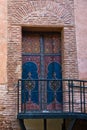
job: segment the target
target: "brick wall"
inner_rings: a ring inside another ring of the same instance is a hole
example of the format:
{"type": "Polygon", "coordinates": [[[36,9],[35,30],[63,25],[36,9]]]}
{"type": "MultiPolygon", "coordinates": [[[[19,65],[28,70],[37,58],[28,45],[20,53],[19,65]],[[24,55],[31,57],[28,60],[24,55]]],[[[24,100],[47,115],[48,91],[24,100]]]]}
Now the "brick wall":
{"type": "MultiPolygon", "coordinates": [[[[7,12],[6,8],[7,6],[8,10],[7,19],[5,15],[4,17],[6,21],[8,19],[8,28],[7,28],[5,23],[4,22],[5,26],[4,27],[8,29],[7,32],[8,36],[8,43],[6,37],[5,39],[7,44],[5,46],[7,45],[8,52],[7,55],[7,73],[8,85],[4,85],[2,89],[0,89],[0,93],[4,91],[1,102],[4,98],[4,104],[2,105],[1,114],[0,118],[4,120],[1,122],[0,129],[4,130],[6,129],[11,130],[11,129],[15,130],[19,130],[20,129],[16,118],[17,116],[17,92],[16,85],[19,78],[21,78],[21,68],[22,62],[21,53],[22,49],[21,45],[22,39],[22,27],[26,26],[28,29],[33,27],[42,28],[47,27],[56,29],[61,28],[62,40],[62,62],[63,78],[78,78],[78,68],[77,61],[76,42],[75,34],[74,15],[74,5],[73,0],[8,0],[8,4],[6,5],[5,1],[3,0],[5,9],[7,12]],[[5,127],[9,126],[8,127],[8,128],[5,127]]],[[[5,63],[5,67],[2,65],[3,66],[5,71],[3,74],[5,73],[6,76],[6,64],[5,63]]],[[[4,77],[3,79],[7,77],[5,76],[4,77]]],[[[4,40],[3,43],[5,43],[4,40]]],[[[6,36],[7,36],[7,35],[3,35],[6,36]]],[[[6,54],[6,49],[5,52],[6,54]]]]}

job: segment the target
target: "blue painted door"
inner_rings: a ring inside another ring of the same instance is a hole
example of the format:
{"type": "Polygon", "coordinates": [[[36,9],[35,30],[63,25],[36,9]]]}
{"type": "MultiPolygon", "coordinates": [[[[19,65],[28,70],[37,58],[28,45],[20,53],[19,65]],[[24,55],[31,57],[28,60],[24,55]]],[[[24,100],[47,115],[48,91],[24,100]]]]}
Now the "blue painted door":
{"type": "Polygon", "coordinates": [[[23,86],[25,86],[27,85],[23,83],[23,85],[22,103],[28,102],[27,103],[27,109],[30,110],[55,110],[61,110],[62,104],[62,86],[61,81],[58,86],[58,82],[57,85],[58,87],[54,90],[53,86],[53,82],[48,79],[60,79],[62,78],[61,67],[61,43],[60,34],[56,33],[47,33],[49,34],[42,33],[38,34],[32,33],[32,34],[28,32],[24,32],[23,35],[23,41],[22,46],[23,50],[22,63],[23,63],[22,70],[22,78],[24,79],[28,79],[32,80],[31,85],[32,83],[32,87],[30,89],[23,86]],[[47,81],[40,82],[42,81],[38,81],[40,79],[47,79],[48,81],[46,82],[47,81]],[[37,81],[35,81],[33,80],[37,79],[37,81]]]}

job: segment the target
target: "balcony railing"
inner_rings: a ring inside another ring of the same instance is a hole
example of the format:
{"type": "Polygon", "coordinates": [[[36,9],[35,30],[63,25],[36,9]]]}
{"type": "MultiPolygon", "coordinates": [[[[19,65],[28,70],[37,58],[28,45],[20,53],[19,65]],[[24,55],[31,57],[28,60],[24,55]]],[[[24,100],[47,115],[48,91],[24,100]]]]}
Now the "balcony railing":
{"type": "Polygon", "coordinates": [[[45,79],[31,80],[19,79],[18,82],[18,118],[52,118],[72,116],[73,117],[80,117],[87,118],[87,81],[81,80],[63,79],[55,80],[45,79]]]}

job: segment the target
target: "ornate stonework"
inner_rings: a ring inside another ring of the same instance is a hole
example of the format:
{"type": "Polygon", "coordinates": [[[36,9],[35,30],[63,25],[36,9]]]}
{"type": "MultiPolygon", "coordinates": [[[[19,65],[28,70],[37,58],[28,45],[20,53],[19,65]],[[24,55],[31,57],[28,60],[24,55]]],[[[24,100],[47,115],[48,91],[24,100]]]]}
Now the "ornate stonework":
{"type": "Polygon", "coordinates": [[[57,24],[55,25],[62,24],[70,25],[74,24],[73,17],[73,10],[69,2],[65,1],[55,0],[57,1],[49,0],[44,1],[38,0],[34,1],[30,0],[30,1],[21,2],[17,1],[13,1],[9,2],[8,9],[9,7],[9,19],[10,23],[19,24],[31,24],[35,25],[40,24],[44,25],[47,24],[57,24]]]}

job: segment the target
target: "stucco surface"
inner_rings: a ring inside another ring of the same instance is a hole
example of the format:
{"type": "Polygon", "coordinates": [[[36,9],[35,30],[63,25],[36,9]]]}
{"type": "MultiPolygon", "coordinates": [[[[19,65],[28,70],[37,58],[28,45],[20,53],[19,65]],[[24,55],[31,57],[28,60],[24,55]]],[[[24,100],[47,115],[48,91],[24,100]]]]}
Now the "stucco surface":
{"type": "Polygon", "coordinates": [[[0,4],[1,2],[0,7],[0,84],[3,84],[7,82],[7,67],[6,69],[7,63],[7,0],[0,0],[0,4]]]}
{"type": "Polygon", "coordinates": [[[76,35],[77,51],[78,61],[79,77],[81,79],[87,79],[87,0],[75,0],[75,17],[76,31],[76,35]]]}

